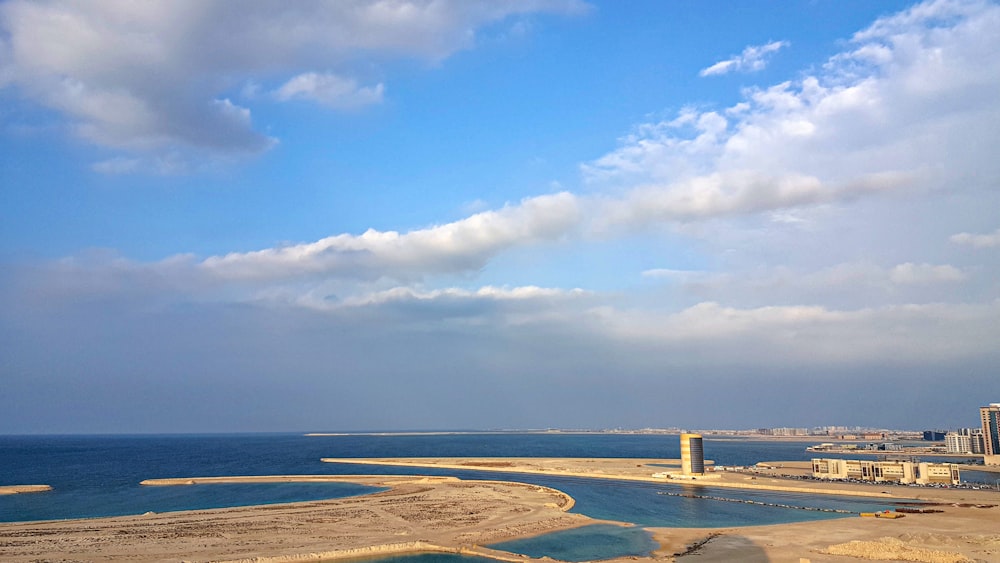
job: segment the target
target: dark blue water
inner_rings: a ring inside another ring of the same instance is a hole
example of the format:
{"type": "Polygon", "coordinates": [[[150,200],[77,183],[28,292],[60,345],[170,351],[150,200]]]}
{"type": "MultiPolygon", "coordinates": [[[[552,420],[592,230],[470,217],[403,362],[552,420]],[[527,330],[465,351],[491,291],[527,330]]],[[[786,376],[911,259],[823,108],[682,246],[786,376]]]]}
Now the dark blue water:
{"type": "MultiPolygon", "coordinates": [[[[680,486],[522,475],[321,463],[321,457],[509,456],[678,458],[678,437],[665,435],[505,434],[389,436],[358,435],[313,437],[286,435],[129,436],[42,436],[0,437],[0,484],[49,484],[55,488],[51,492],[0,497],[0,521],[76,518],[320,499],[365,493],[373,489],[347,484],[259,484],[144,487],[137,483],[149,478],[286,474],[449,474],[474,479],[504,479],[541,484],[563,490],[578,500],[574,511],[594,517],[643,525],[704,527],[779,523],[831,517],[831,514],[657,495],[657,491],[679,491],[680,486]]],[[[721,464],[742,465],[758,461],[809,459],[804,443],[725,441],[706,440],[706,455],[721,464]]],[[[868,500],[831,497],[803,497],[774,493],[726,492],[718,496],[759,499],[782,504],[867,510],[886,507],[868,500]]]]}

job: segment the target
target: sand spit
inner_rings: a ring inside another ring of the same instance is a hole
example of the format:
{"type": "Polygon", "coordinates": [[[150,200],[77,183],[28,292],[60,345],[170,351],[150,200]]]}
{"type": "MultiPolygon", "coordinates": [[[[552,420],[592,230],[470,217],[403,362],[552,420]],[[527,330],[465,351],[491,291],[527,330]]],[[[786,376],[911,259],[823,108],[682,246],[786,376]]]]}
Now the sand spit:
{"type": "MultiPolygon", "coordinates": [[[[868,497],[884,499],[901,498],[925,498],[927,491],[942,491],[938,489],[921,490],[925,497],[910,488],[818,482],[771,478],[740,473],[718,473],[713,479],[697,480],[672,480],[651,475],[666,469],[662,465],[669,465],[677,460],[606,458],[367,458],[363,459],[343,458],[323,458],[322,461],[332,463],[487,471],[521,474],[534,474],[648,482],[695,487],[730,488],[813,494],[868,497]]],[[[994,499],[1000,502],[1000,494],[994,499]]]]}
{"type": "Polygon", "coordinates": [[[564,493],[542,486],[490,481],[467,481],[446,477],[369,476],[274,476],[241,478],[190,478],[152,481],[158,484],[283,481],[323,478],[391,489],[369,495],[321,501],[92,519],[0,524],[0,561],[23,562],[44,560],[147,561],[153,560],[291,562],[422,551],[480,552],[476,546],[590,524],[596,521],[568,511],[573,499],[564,493]]]}
{"type": "Polygon", "coordinates": [[[362,484],[380,483],[384,486],[391,486],[397,483],[434,483],[459,482],[459,478],[444,476],[418,477],[403,476],[357,475],[267,475],[263,476],[232,476],[210,477],[176,478],[148,479],[139,483],[145,486],[172,486],[218,484],[261,483],[316,483],[331,482],[362,484]]]}
{"type": "Polygon", "coordinates": [[[7,486],[0,486],[0,495],[8,495],[51,491],[52,487],[49,485],[9,485],[7,486]]]}

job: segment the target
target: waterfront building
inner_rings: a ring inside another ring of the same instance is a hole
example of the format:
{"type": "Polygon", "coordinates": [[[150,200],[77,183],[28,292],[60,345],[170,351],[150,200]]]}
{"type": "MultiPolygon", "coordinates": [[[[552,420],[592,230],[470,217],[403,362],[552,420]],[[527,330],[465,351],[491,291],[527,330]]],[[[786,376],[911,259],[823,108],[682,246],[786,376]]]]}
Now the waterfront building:
{"type": "Polygon", "coordinates": [[[795,428],[783,427],[781,428],[774,428],[770,429],[770,435],[777,436],[783,436],[787,437],[792,436],[806,436],[810,435],[809,430],[805,428],[795,428]]]}
{"type": "Polygon", "coordinates": [[[1000,403],[991,403],[990,406],[980,407],[983,438],[984,436],[984,459],[986,464],[991,465],[1000,465],[1000,403]]]}
{"type": "Polygon", "coordinates": [[[923,485],[933,484],[956,485],[960,483],[960,472],[957,464],[920,462],[918,465],[918,475],[916,483],[923,485]]]}
{"type": "Polygon", "coordinates": [[[971,447],[971,452],[974,454],[978,454],[983,455],[985,452],[985,437],[981,431],[978,431],[969,435],[971,447]]]}
{"type": "Polygon", "coordinates": [[[936,430],[924,430],[923,433],[923,441],[941,441],[945,440],[945,432],[936,430]]]}
{"type": "Polygon", "coordinates": [[[947,453],[956,454],[972,453],[972,441],[970,436],[955,432],[950,432],[945,435],[946,449],[947,453]]]}
{"type": "Polygon", "coordinates": [[[703,440],[702,435],[686,433],[680,435],[680,443],[682,470],[682,475],[704,475],[704,457],[703,440]]]}
{"type": "Polygon", "coordinates": [[[957,464],[902,461],[883,461],[813,458],[812,462],[814,478],[825,479],[837,479],[879,482],[891,482],[903,484],[943,484],[956,485],[960,483],[960,473],[957,464]]]}

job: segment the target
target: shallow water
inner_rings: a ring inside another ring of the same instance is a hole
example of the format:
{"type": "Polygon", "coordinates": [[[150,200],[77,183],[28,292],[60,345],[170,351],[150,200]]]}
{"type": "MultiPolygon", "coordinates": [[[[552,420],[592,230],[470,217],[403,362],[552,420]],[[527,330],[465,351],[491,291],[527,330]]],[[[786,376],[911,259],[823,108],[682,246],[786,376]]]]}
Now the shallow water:
{"type": "Polygon", "coordinates": [[[579,562],[633,556],[646,556],[659,547],[650,534],[639,527],[600,524],[546,534],[529,538],[493,544],[488,547],[538,558],[546,556],[563,561],[579,562]]]}

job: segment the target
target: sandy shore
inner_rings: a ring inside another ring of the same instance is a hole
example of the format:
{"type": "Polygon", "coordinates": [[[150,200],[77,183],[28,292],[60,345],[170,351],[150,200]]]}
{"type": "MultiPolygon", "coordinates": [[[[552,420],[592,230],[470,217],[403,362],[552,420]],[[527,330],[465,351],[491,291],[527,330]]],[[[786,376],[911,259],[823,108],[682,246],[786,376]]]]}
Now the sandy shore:
{"type": "MultiPolygon", "coordinates": [[[[322,501],[93,519],[0,524],[0,560],[7,562],[51,561],[252,561],[260,562],[311,561],[417,551],[478,552],[475,546],[594,523],[585,516],[567,513],[573,499],[557,490],[533,485],[487,481],[464,481],[448,477],[304,476],[312,483],[319,479],[385,487],[390,490],[369,495],[322,501]]],[[[300,481],[302,476],[261,478],[187,479],[169,480],[176,484],[222,482],[300,481]]],[[[523,559],[507,554],[511,560],[523,559]]]]}
{"type": "Polygon", "coordinates": [[[911,514],[900,520],[888,520],[869,518],[847,518],[778,525],[707,529],[651,528],[661,547],[656,556],[681,562],[715,563],[742,562],[795,562],[806,560],[812,562],[859,563],[868,560],[943,563],[1000,562],[1000,509],[950,506],[940,506],[942,512],[931,514],[911,514]],[[699,544],[687,555],[673,556],[699,544]]]}
{"type": "Polygon", "coordinates": [[[48,485],[9,485],[5,486],[0,486],[0,495],[6,495],[30,493],[50,491],[52,487],[48,485]]]}
{"type": "Polygon", "coordinates": [[[653,473],[671,470],[663,465],[679,464],[679,460],[612,458],[419,458],[323,458],[323,462],[349,464],[435,468],[500,472],[516,474],[534,474],[663,483],[692,487],[730,488],[816,494],[823,494],[890,499],[915,499],[945,502],[991,502],[1000,504],[1000,492],[984,490],[926,488],[893,486],[884,484],[858,484],[777,478],[781,472],[794,472],[793,466],[807,462],[770,462],[776,468],[755,474],[720,472],[711,479],[688,481],[676,481],[652,476],[653,473]]]}

